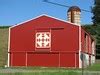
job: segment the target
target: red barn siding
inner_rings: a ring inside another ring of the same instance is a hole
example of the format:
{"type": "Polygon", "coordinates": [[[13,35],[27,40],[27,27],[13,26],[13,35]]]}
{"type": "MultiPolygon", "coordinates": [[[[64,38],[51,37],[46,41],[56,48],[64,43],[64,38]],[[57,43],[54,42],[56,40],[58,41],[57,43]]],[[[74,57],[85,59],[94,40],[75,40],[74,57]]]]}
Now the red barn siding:
{"type": "Polygon", "coordinates": [[[81,44],[82,48],[82,51],[90,54],[92,53],[92,42],[91,44],[92,40],[92,39],[89,33],[87,33],[83,28],[81,33],[82,37],[81,39],[82,41],[82,46],[81,44]],[[86,41],[87,45],[85,49],[85,33],[87,36],[87,41],[86,39],[87,43],[86,41]]]}
{"type": "Polygon", "coordinates": [[[13,66],[26,66],[26,62],[25,57],[26,56],[25,53],[11,53],[11,58],[10,56],[11,61],[10,59],[10,65],[13,66]]]}
{"type": "Polygon", "coordinates": [[[77,68],[81,67],[79,65],[79,56],[80,58],[79,53],[77,53],[75,54],[76,60],[76,61],[75,65],[76,63],[75,67],[77,68]]]}
{"type": "Polygon", "coordinates": [[[28,54],[28,60],[27,60],[28,62],[28,66],[44,66],[53,67],[55,64],[55,67],[58,67],[59,63],[59,55],[57,54],[51,54],[47,53],[44,53],[40,54],[28,54]],[[30,60],[30,58],[31,58],[31,59],[30,60]]]}
{"type": "MultiPolygon", "coordinates": [[[[93,60],[93,58],[91,58],[91,55],[92,55],[92,42],[95,41],[94,38],[87,31],[86,32],[84,28],[82,28],[81,35],[82,37],[81,37],[81,40],[82,40],[82,45],[81,46],[82,46],[82,52],[83,52],[83,54],[87,54],[89,56],[89,59],[87,60],[86,61],[89,61],[89,65],[91,65],[91,60],[93,60]],[[85,47],[85,39],[87,42],[86,43],[87,43],[87,46],[85,47]],[[87,35],[87,41],[86,38],[84,37],[84,35],[87,35]]],[[[84,63],[86,65],[86,64],[84,63]]],[[[85,61],[84,61],[85,62],[85,61]]]]}
{"type": "Polygon", "coordinates": [[[89,53],[92,54],[92,40],[90,36],[89,39],[89,53]]]}
{"type": "Polygon", "coordinates": [[[63,53],[65,54],[60,54],[61,58],[60,56],[60,62],[61,60],[60,64],[62,64],[59,66],[64,67],[75,67],[75,54],[73,53],[63,53]],[[70,59],[69,60],[69,58],[70,58],[70,59]]]}
{"type": "Polygon", "coordinates": [[[78,50],[78,41],[77,43],[78,39],[78,28],[77,26],[73,26],[68,24],[61,21],[56,20],[51,18],[46,17],[42,17],[42,18],[37,19],[33,21],[31,21],[27,23],[20,25],[11,29],[11,35],[12,33],[11,38],[11,43],[10,41],[11,45],[11,49],[14,49],[10,51],[34,51],[35,49],[35,44],[34,46],[35,38],[35,30],[39,29],[40,28],[64,28],[64,30],[51,30],[52,34],[53,45],[52,46],[54,47],[52,47],[55,51],[55,49],[60,51],[64,50],[63,51],[67,48],[69,50],[73,50],[71,51],[75,50],[74,51],[78,50]],[[56,40],[56,42],[54,42],[54,41],[56,40]],[[54,45],[54,44],[55,43],[57,44],[54,45]],[[72,34],[74,35],[71,35],[72,34]],[[15,44],[12,44],[13,43],[15,44]],[[72,46],[74,47],[71,47],[72,46]],[[57,48],[54,48],[55,47],[57,48]],[[60,50],[61,49],[63,50],[60,50]]]}
{"type": "Polygon", "coordinates": [[[52,50],[55,51],[78,51],[78,44],[79,46],[78,41],[78,30],[74,30],[74,27],[73,30],[75,31],[71,31],[70,29],[70,31],[66,28],[63,30],[58,30],[60,31],[54,30],[52,32],[52,50]],[[74,35],[69,35],[72,34],[74,35]],[[59,36],[59,34],[60,34],[60,35],[59,36]],[[66,35],[65,36],[65,34],[66,34],[66,35]],[[76,35],[75,36],[75,34],[76,34],[76,35]],[[58,37],[59,37],[59,38],[58,39],[58,37]]]}
{"type": "Polygon", "coordinates": [[[85,34],[82,28],[81,33],[81,41],[82,45],[81,45],[83,53],[84,52],[86,52],[85,47],[85,34]]]}

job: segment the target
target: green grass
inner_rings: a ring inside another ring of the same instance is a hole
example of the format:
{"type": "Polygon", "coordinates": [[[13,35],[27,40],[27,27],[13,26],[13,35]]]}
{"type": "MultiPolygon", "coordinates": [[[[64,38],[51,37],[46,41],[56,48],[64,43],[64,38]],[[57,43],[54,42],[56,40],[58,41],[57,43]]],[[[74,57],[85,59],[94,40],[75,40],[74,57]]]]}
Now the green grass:
{"type": "Polygon", "coordinates": [[[0,28],[0,66],[3,66],[7,64],[7,51],[8,47],[7,49],[8,43],[8,28],[0,28]]]}
{"type": "Polygon", "coordinates": [[[5,73],[0,72],[0,75],[80,75],[81,71],[80,73],[76,71],[78,70],[76,69],[71,69],[65,68],[51,67],[17,67],[3,68],[3,66],[0,70],[3,70],[1,69],[6,70],[5,73]],[[7,71],[8,71],[10,70],[10,71],[8,74],[7,71]],[[18,72],[16,72],[17,69],[18,72]]]}
{"type": "Polygon", "coordinates": [[[71,71],[59,72],[61,71],[57,72],[26,72],[20,73],[22,72],[10,73],[0,73],[0,75],[80,75],[80,74],[76,72],[71,71]]]}
{"type": "Polygon", "coordinates": [[[100,71],[100,63],[95,63],[97,64],[94,64],[86,69],[87,70],[96,71],[100,71]]]}
{"type": "MultiPolygon", "coordinates": [[[[82,69],[73,69],[69,68],[71,69],[66,68],[62,68],[50,67],[12,67],[8,68],[0,68],[1,71],[2,69],[6,71],[1,72],[3,71],[0,72],[0,75],[81,75],[82,73],[82,69]],[[17,73],[16,71],[17,69],[17,73]]],[[[97,73],[98,70],[99,72],[100,66],[100,64],[95,64],[92,66],[84,69],[84,73],[86,73],[83,75],[92,75],[90,74],[94,75],[97,74],[95,75],[100,75],[100,73],[97,73]],[[91,73],[92,71],[97,71],[95,73],[91,73]]]]}

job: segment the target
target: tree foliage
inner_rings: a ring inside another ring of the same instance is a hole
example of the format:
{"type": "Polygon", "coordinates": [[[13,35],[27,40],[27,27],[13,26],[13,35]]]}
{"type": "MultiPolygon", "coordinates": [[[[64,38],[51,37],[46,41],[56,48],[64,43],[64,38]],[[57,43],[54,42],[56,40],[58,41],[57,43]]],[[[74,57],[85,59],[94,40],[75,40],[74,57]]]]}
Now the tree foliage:
{"type": "Polygon", "coordinates": [[[94,5],[92,9],[93,17],[92,18],[94,25],[100,25],[100,0],[94,0],[94,5]]]}

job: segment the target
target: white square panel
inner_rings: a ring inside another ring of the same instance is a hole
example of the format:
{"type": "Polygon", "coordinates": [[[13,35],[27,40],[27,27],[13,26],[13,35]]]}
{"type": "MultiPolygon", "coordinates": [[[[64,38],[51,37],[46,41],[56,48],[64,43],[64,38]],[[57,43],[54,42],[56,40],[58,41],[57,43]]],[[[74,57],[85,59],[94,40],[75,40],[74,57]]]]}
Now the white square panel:
{"type": "Polygon", "coordinates": [[[51,46],[51,33],[49,32],[37,32],[36,35],[35,39],[36,38],[35,42],[36,48],[50,48],[51,46]]]}

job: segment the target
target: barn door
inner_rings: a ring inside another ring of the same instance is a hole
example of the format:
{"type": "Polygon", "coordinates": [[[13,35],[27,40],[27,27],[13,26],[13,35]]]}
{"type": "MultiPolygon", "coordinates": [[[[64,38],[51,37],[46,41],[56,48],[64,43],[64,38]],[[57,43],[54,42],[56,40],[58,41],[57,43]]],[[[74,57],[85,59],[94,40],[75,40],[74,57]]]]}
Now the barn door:
{"type": "Polygon", "coordinates": [[[51,33],[50,29],[37,29],[35,32],[35,51],[50,51],[51,49],[51,33]]]}

